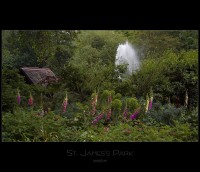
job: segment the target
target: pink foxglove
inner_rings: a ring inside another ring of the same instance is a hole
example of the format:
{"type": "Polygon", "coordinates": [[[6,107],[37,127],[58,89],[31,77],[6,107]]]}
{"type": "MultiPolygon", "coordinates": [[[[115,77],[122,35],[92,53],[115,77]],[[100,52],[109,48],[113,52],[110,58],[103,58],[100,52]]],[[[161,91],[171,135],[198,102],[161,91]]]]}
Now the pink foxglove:
{"type": "Polygon", "coordinates": [[[68,100],[67,93],[66,96],[63,102],[63,111],[61,112],[65,113],[67,108],[68,100]]]}
{"type": "Polygon", "coordinates": [[[138,109],[129,117],[133,120],[137,117],[139,113],[139,109],[138,109]]]}
{"type": "Polygon", "coordinates": [[[28,101],[28,105],[31,106],[33,105],[33,98],[30,92],[30,96],[28,101]]]}
{"type": "Polygon", "coordinates": [[[98,123],[98,121],[102,119],[104,115],[104,113],[102,113],[96,117],[92,122],[92,124],[94,124],[98,123]]]}

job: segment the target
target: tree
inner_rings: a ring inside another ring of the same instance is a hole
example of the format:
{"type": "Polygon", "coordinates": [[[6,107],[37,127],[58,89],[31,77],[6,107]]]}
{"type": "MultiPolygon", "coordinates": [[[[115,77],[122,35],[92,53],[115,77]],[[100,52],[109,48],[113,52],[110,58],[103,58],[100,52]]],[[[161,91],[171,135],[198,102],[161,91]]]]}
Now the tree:
{"type": "MultiPolygon", "coordinates": [[[[71,51],[72,46],[71,42],[76,36],[78,32],[77,31],[67,30],[57,30],[53,31],[49,30],[14,30],[10,32],[9,36],[6,38],[7,42],[3,45],[5,45],[4,49],[8,50],[10,53],[14,61],[13,66],[17,68],[24,66],[42,66],[40,67],[46,66],[53,67],[59,69],[63,63],[64,63],[70,58],[72,54],[72,49],[71,51]]],[[[6,56],[6,50],[5,52],[5,58],[6,56]]]]}
{"type": "Polygon", "coordinates": [[[190,101],[190,106],[196,106],[198,99],[198,71],[197,73],[198,65],[198,54],[197,50],[191,50],[187,52],[183,51],[176,53],[171,51],[167,51],[158,59],[151,58],[147,59],[142,62],[140,70],[136,74],[132,76],[132,83],[135,83],[137,87],[137,92],[138,96],[144,96],[152,86],[154,92],[162,95],[166,97],[178,96],[183,105],[186,90],[189,90],[188,94],[190,101]]]}
{"type": "MultiPolygon", "coordinates": [[[[125,42],[126,38],[121,34],[117,33],[113,31],[81,31],[74,43],[76,46],[75,52],[73,56],[70,60],[68,66],[66,63],[66,68],[74,69],[69,73],[65,73],[66,83],[70,75],[71,76],[74,72],[78,75],[76,80],[76,87],[71,89],[76,89],[76,91],[82,95],[89,95],[96,89],[104,89],[105,84],[110,86],[108,87],[112,87],[111,83],[113,78],[114,72],[114,68],[115,68],[114,64],[118,43],[125,42]]],[[[75,83],[72,79],[70,82],[75,83]]],[[[108,89],[110,88],[105,88],[108,89]]]]}
{"type": "Polygon", "coordinates": [[[167,50],[172,50],[176,52],[183,50],[197,49],[198,47],[198,31],[196,30],[132,30],[126,31],[128,30],[125,30],[121,31],[117,31],[123,33],[127,38],[129,42],[133,44],[138,52],[140,58],[147,58],[153,55],[158,58],[167,50]]]}

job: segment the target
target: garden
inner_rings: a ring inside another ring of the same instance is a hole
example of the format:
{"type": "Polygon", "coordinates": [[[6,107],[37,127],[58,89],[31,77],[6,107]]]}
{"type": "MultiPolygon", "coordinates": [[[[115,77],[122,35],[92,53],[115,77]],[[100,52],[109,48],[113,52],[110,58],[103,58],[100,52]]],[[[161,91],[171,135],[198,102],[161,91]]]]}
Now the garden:
{"type": "Polygon", "coordinates": [[[53,31],[27,30],[3,30],[2,35],[2,142],[9,142],[198,142],[198,46],[198,32],[194,30],[147,30],[108,30],[57,30],[53,31]],[[52,82],[47,85],[35,84],[30,84],[20,70],[23,67],[49,68],[60,78],[58,82],[52,82]],[[124,45],[127,40],[133,48],[138,60],[138,68],[128,74],[127,70],[130,64],[122,64],[116,65],[116,54],[120,45],[124,45]]]}

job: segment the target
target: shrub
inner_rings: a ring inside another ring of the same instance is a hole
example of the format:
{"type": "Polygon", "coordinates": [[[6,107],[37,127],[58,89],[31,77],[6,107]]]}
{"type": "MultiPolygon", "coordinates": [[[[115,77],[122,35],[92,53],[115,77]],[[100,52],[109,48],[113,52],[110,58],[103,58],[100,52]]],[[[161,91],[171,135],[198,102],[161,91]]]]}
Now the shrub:
{"type": "Polygon", "coordinates": [[[175,95],[180,98],[180,102],[183,106],[184,102],[185,92],[188,88],[189,104],[190,107],[195,107],[198,102],[198,67],[198,50],[191,50],[187,52],[183,51],[176,53],[169,51],[164,52],[162,56],[158,59],[155,59],[152,55],[152,58],[146,59],[142,61],[140,69],[137,73],[132,76],[132,83],[136,84],[136,88],[138,96],[145,96],[148,92],[151,86],[154,92],[161,95],[160,99],[164,99],[164,97],[171,97],[175,95]]]}
{"type": "Polygon", "coordinates": [[[9,113],[4,113],[2,119],[2,140],[7,142],[8,141],[76,141],[77,137],[75,131],[79,128],[75,125],[71,125],[73,126],[67,125],[70,123],[74,124],[68,119],[52,112],[50,112],[44,116],[42,116],[38,115],[38,111],[23,110],[19,108],[13,113],[15,114],[9,113]]]}
{"type": "Polygon", "coordinates": [[[184,108],[176,108],[174,105],[170,104],[161,105],[161,103],[157,102],[158,103],[153,103],[153,108],[149,111],[147,113],[142,120],[149,123],[155,123],[151,121],[157,121],[155,122],[162,123],[168,125],[173,125],[173,121],[175,120],[179,120],[181,117],[181,113],[183,109],[184,108]]]}
{"type": "MultiPolygon", "coordinates": [[[[13,109],[17,104],[17,87],[22,92],[24,88],[26,88],[27,84],[25,84],[23,77],[18,74],[18,70],[14,70],[4,69],[2,71],[2,110],[6,112],[11,111],[13,111],[13,109]]],[[[21,100],[23,104],[24,102],[24,98],[22,95],[21,100]]]]}
{"type": "Polygon", "coordinates": [[[135,98],[127,98],[126,100],[128,109],[132,112],[134,112],[136,109],[137,108],[140,106],[138,100],[135,98]]]}

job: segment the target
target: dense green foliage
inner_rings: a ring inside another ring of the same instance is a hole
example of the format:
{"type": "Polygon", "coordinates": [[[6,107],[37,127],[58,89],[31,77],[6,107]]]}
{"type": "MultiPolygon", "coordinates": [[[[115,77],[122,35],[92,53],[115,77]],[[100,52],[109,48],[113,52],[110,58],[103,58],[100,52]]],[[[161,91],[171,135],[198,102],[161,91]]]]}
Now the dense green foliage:
{"type": "Polygon", "coordinates": [[[2,35],[2,136],[3,141],[113,141],[131,141],[135,142],[139,141],[187,141],[198,141],[198,53],[198,32],[194,30],[167,30],[131,31],[133,30],[103,31],[98,30],[94,31],[56,30],[29,30],[25,31],[19,30],[3,30],[2,35]],[[18,69],[25,66],[38,67],[50,67],[54,73],[61,78],[60,82],[51,84],[46,87],[39,85],[31,85],[26,82],[24,77],[20,73],[18,69]],[[127,65],[115,66],[115,58],[118,45],[128,40],[136,50],[140,60],[140,68],[130,76],[126,76],[126,71],[127,65]],[[33,97],[33,105],[28,105],[30,93],[33,97]],[[19,106],[17,101],[18,89],[21,101],[19,106]],[[126,79],[120,79],[119,76],[125,75],[126,79]],[[68,101],[64,110],[64,100],[68,101]]]}
{"type": "Polygon", "coordinates": [[[187,52],[183,51],[176,53],[169,51],[165,52],[160,58],[160,60],[151,58],[144,61],[141,66],[141,70],[137,74],[133,75],[132,82],[133,84],[137,85],[137,95],[141,96],[146,94],[151,87],[153,87],[155,92],[160,94],[164,97],[169,97],[176,96],[180,97],[182,103],[183,103],[186,90],[188,89],[190,99],[190,103],[192,106],[196,106],[198,102],[198,52],[195,50],[191,50],[187,52]]]}
{"type": "MultiPolygon", "coordinates": [[[[165,125],[164,124],[156,125],[151,122],[146,123],[140,119],[133,122],[122,123],[121,121],[118,125],[111,125],[105,126],[100,123],[96,126],[90,125],[87,124],[87,119],[83,122],[78,122],[82,119],[74,118],[70,118],[62,117],[58,114],[54,114],[53,112],[49,112],[48,114],[43,117],[38,116],[36,111],[32,111],[29,109],[21,111],[23,109],[17,109],[14,114],[10,113],[3,114],[3,118],[2,122],[3,126],[3,130],[2,137],[3,141],[26,141],[30,142],[61,141],[80,141],[84,142],[89,141],[96,141],[94,142],[102,141],[111,142],[115,141],[130,142],[164,142],[185,142],[198,141],[198,132],[197,127],[191,126],[191,123],[187,123],[175,121],[173,126],[165,125]]],[[[192,112],[194,116],[197,116],[197,111],[192,112]]]]}

